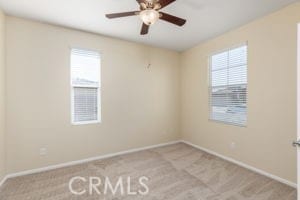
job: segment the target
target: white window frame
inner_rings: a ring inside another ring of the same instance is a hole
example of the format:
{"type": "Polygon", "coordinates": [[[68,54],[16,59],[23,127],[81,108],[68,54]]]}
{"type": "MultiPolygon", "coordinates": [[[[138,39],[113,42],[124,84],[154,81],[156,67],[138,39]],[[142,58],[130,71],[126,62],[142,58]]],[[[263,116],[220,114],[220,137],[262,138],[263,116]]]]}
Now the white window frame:
{"type": "Polygon", "coordinates": [[[101,123],[101,81],[101,56],[100,52],[94,50],[78,48],[75,47],[73,48],[74,47],[70,48],[70,65],[69,63],[70,70],[70,78],[71,96],[71,124],[74,125],[84,125],[101,123]],[[87,51],[92,51],[98,53],[100,57],[99,59],[100,63],[99,68],[100,73],[98,75],[98,81],[99,79],[98,85],[93,87],[93,86],[74,85],[72,82],[72,64],[71,60],[72,52],[73,49],[77,49],[87,51]],[[84,121],[80,122],[75,122],[74,115],[75,117],[74,104],[74,88],[97,88],[97,120],[84,121]]]}
{"type": "Polygon", "coordinates": [[[208,60],[208,85],[209,109],[209,121],[215,122],[223,124],[231,125],[239,127],[247,127],[248,119],[248,73],[249,59],[248,42],[244,42],[237,45],[232,46],[228,48],[224,48],[223,50],[219,50],[214,52],[209,55],[208,60]],[[247,61],[246,66],[247,64],[247,85],[246,83],[247,88],[247,92],[246,96],[247,100],[246,105],[246,120],[245,124],[233,123],[234,122],[225,121],[214,119],[212,117],[212,106],[211,102],[212,102],[211,98],[212,90],[213,86],[211,85],[212,83],[212,70],[211,72],[212,64],[212,57],[215,55],[235,49],[244,46],[248,47],[247,48],[247,61]]]}

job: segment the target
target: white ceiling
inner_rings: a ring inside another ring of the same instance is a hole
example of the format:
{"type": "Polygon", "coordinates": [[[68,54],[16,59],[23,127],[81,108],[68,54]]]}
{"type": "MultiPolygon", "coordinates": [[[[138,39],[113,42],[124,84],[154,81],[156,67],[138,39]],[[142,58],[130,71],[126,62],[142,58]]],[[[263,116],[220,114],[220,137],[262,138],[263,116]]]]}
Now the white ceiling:
{"type": "Polygon", "coordinates": [[[187,24],[182,27],[178,27],[163,21],[160,21],[151,27],[148,35],[144,36],[140,36],[141,23],[140,19],[136,16],[110,20],[105,18],[105,14],[109,13],[138,10],[138,5],[135,0],[0,0],[0,6],[7,14],[64,26],[115,37],[160,47],[181,51],[194,46],[199,43],[219,35],[257,18],[279,9],[298,0],[178,0],[162,10],[162,11],[187,19],[187,24]]]}

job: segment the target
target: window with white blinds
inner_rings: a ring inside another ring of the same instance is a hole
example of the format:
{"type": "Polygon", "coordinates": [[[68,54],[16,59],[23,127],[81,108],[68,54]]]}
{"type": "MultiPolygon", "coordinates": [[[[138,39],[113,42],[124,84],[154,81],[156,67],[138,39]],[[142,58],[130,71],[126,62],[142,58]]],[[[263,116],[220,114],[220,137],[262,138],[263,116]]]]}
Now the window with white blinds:
{"type": "Polygon", "coordinates": [[[226,123],[241,126],[246,126],[247,120],[247,59],[248,55],[247,50],[247,45],[243,45],[236,48],[229,49],[225,51],[215,54],[210,57],[210,119],[212,120],[226,123]]]}
{"type": "Polygon", "coordinates": [[[71,49],[71,88],[72,98],[71,102],[72,106],[72,124],[79,124],[96,123],[101,121],[100,116],[100,54],[97,52],[79,49],[71,49]]]}

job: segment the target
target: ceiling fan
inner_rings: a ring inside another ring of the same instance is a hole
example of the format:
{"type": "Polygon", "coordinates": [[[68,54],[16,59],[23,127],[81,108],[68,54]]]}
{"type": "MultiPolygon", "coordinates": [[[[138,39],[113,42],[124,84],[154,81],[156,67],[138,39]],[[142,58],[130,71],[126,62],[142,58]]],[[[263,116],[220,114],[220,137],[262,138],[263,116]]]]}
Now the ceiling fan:
{"type": "Polygon", "coordinates": [[[177,0],[136,0],[140,7],[140,10],[138,11],[125,12],[119,13],[107,14],[106,17],[110,19],[124,17],[133,16],[137,15],[142,19],[143,23],[141,31],[141,35],[145,35],[148,33],[150,25],[152,25],[157,21],[160,19],[179,26],[183,26],[186,22],[186,20],[160,11],[163,8],[176,1],[177,0]]]}

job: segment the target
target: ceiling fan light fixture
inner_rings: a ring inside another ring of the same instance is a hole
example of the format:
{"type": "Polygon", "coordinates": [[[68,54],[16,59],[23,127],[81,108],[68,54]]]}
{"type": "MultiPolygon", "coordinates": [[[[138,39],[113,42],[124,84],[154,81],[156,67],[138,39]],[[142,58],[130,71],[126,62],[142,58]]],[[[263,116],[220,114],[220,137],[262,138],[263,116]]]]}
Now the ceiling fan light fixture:
{"type": "Polygon", "coordinates": [[[156,22],[157,22],[160,16],[159,12],[153,9],[147,9],[140,12],[140,17],[143,22],[147,25],[152,25],[156,22]]]}

